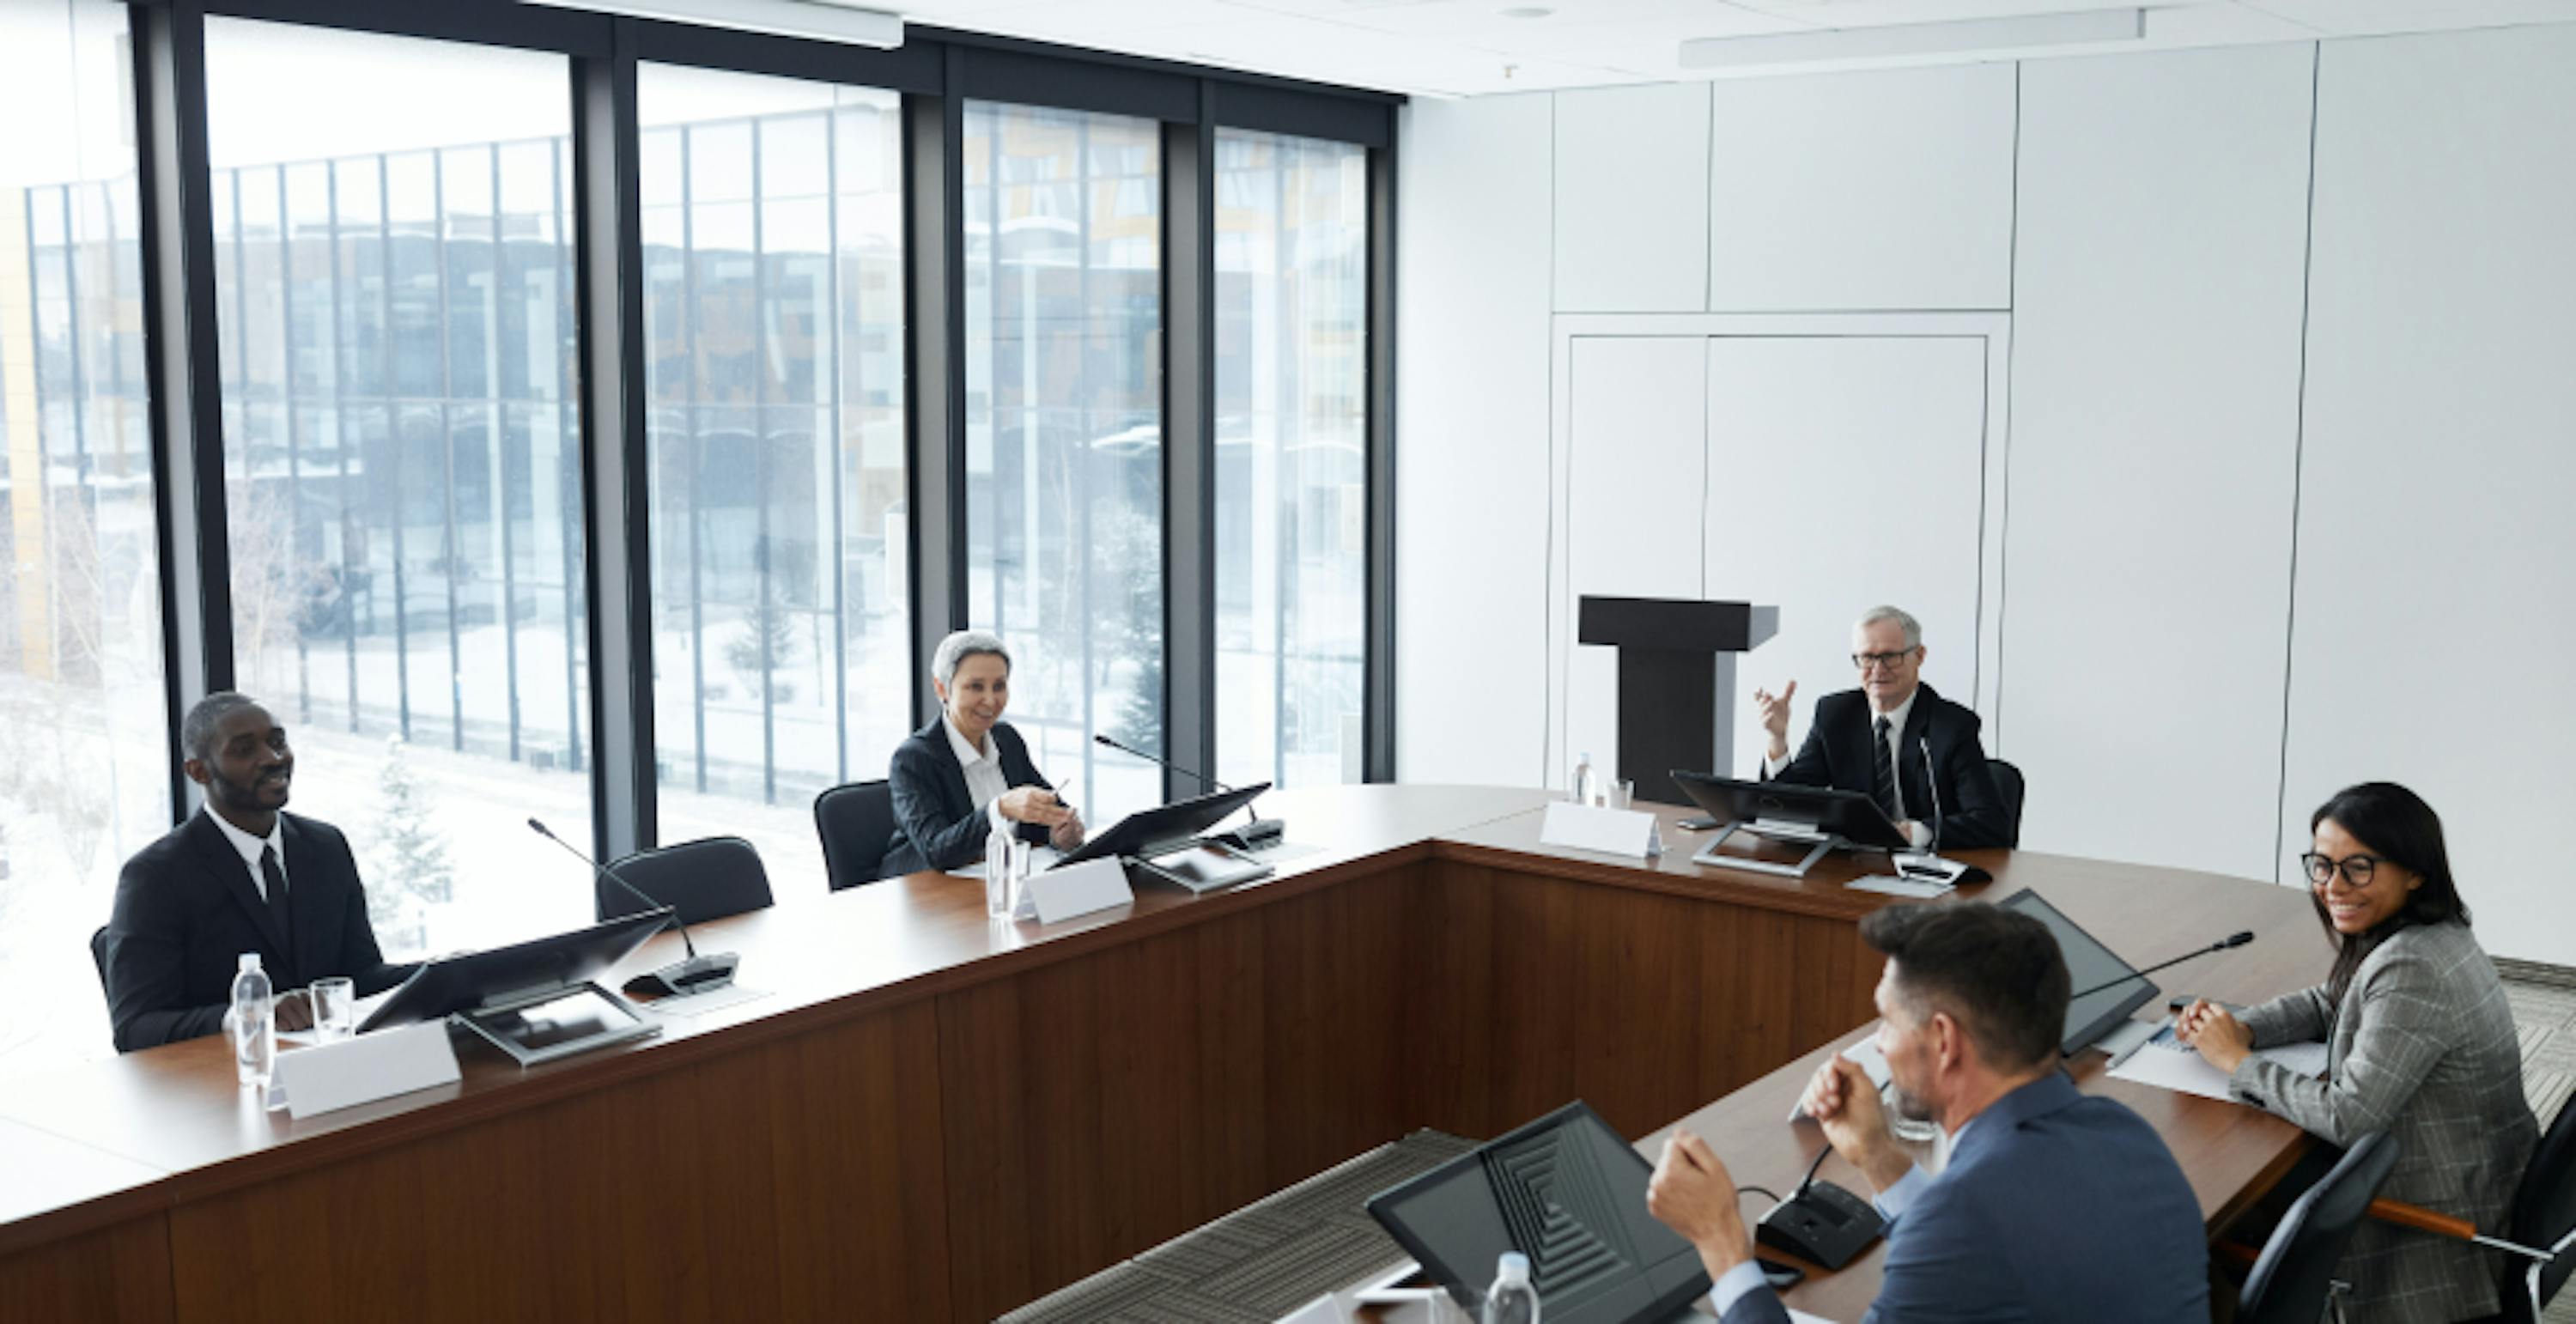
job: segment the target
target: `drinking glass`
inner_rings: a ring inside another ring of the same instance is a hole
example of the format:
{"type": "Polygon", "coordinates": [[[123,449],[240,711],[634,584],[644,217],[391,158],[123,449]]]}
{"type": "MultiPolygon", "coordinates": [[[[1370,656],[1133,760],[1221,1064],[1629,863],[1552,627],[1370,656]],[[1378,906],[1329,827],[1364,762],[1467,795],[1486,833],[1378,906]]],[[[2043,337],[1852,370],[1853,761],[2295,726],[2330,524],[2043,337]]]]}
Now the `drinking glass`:
{"type": "Polygon", "coordinates": [[[1633,807],[1634,785],[1633,780],[1614,780],[1608,783],[1606,807],[1616,810],[1629,810],[1633,807]]]}
{"type": "Polygon", "coordinates": [[[355,998],[354,981],[347,977],[327,977],[313,981],[309,989],[316,1044],[327,1044],[352,1037],[355,1025],[355,998]]]}

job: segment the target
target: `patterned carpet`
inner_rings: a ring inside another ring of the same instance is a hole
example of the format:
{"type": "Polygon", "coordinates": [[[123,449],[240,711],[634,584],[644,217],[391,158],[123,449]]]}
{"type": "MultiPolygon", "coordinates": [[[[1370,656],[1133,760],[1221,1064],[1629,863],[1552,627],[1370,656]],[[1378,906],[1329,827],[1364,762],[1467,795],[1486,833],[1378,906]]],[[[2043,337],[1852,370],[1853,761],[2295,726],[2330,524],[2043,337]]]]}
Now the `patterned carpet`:
{"type": "MultiPolygon", "coordinates": [[[[2536,1116],[2546,1124],[2576,1091],[2576,988],[2508,979],[2506,989],[2520,1034],[2526,1090],[2536,1116]]],[[[2544,1316],[2548,1324],[2576,1324],[2576,1288],[2561,1291],[2544,1316]]]]}

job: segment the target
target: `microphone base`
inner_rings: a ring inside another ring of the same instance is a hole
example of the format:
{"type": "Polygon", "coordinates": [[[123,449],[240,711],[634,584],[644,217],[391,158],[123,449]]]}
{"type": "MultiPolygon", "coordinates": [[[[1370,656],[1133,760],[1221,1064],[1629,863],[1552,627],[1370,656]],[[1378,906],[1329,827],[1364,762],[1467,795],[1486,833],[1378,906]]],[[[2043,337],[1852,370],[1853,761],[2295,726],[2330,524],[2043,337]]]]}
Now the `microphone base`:
{"type": "Polygon", "coordinates": [[[1278,845],[1284,839],[1285,829],[1284,821],[1279,819],[1265,819],[1257,817],[1239,828],[1213,835],[1215,839],[1245,851],[1256,851],[1278,845]]]}
{"type": "Polygon", "coordinates": [[[657,998],[682,997],[727,987],[733,983],[739,958],[734,953],[711,953],[686,959],[634,977],[622,987],[627,994],[657,998]]]}
{"type": "Polygon", "coordinates": [[[1758,1245],[1790,1253],[1828,1270],[1838,1269],[1865,1250],[1884,1230],[1884,1221],[1869,1203],[1848,1190],[1830,1182],[1811,1182],[1806,1188],[1773,1208],[1760,1222],[1754,1235],[1758,1245]]]}

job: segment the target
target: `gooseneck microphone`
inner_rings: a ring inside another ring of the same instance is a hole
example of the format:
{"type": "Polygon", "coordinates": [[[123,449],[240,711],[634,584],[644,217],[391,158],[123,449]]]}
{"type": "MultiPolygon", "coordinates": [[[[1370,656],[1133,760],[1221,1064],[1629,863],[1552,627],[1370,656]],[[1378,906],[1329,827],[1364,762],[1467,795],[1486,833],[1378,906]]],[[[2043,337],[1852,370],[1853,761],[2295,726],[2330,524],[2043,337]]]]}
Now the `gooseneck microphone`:
{"type": "Polygon", "coordinates": [[[1918,737],[1918,746],[1926,772],[1927,785],[1932,802],[1933,826],[1929,852],[1934,855],[1938,854],[1943,833],[1943,809],[1939,795],[1937,773],[1928,742],[1928,736],[1918,737]]]}
{"type": "Polygon", "coordinates": [[[2077,991],[2070,995],[2070,1002],[2125,984],[2143,976],[2200,956],[2246,945],[2256,937],[2252,931],[2240,931],[2205,947],[2194,950],[2101,984],[2077,991]]]}
{"type": "Polygon", "coordinates": [[[650,993],[658,997],[684,996],[725,987],[733,982],[739,958],[731,952],[699,956],[685,923],[681,921],[676,908],[662,903],[560,837],[534,816],[526,821],[533,831],[567,851],[606,879],[653,910],[669,911],[669,923],[682,936],[686,959],[631,978],[624,987],[628,993],[650,993]]]}
{"type": "MultiPolygon", "coordinates": [[[[1284,836],[1284,820],[1261,818],[1248,801],[1244,809],[1251,820],[1238,829],[1217,835],[1244,850],[1258,850],[1278,843],[1284,836]]],[[[1174,763],[1155,755],[1124,744],[1104,734],[1094,734],[1094,742],[1197,779],[1223,793],[1236,789],[1206,774],[1174,763]]]]}

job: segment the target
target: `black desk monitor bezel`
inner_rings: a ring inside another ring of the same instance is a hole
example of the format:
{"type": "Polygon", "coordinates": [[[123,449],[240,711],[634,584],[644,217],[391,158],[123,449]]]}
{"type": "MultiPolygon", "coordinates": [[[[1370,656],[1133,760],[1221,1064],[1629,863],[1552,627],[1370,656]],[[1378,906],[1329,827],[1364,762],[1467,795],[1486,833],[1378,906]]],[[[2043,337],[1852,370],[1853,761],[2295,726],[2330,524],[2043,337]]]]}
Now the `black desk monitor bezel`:
{"type": "Polygon", "coordinates": [[[574,987],[597,978],[663,929],[675,913],[666,907],[616,918],[600,924],[507,946],[425,962],[358,1026],[358,1033],[434,1020],[530,990],[574,987]]]}
{"type": "MultiPolygon", "coordinates": [[[[1711,1283],[1690,1243],[1655,1219],[1646,1209],[1646,1191],[1653,1169],[1633,1146],[1579,1099],[1366,1201],[1367,1212],[1416,1260],[1433,1283],[1449,1290],[1453,1299],[1472,1308],[1469,1295],[1491,1280],[1500,1250],[1535,1251],[1534,1247],[1497,1246],[1475,1233],[1422,1220],[1415,1203],[1460,1183],[1475,1183],[1499,1207],[1488,1168],[1488,1156],[1509,1154],[1524,1142],[1546,1132],[1569,1128],[1585,1132],[1587,1143],[1611,1156],[1600,1175],[1609,1183],[1608,1199],[1626,1215],[1623,1230],[1642,1239],[1624,1291],[1626,1309],[1618,1299],[1575,1302],[1548,1299],[1541,1282],[1543,1315],[1555,1324],[1636,1324],[1673,1318],[1709,1289],[1711,1283]]],[[[1533,1269],[1538,1270],[1540,1256],[1532,1253],[1533,1269]]]]}
{"type": "Polygon", "coordinates": [[[1691,800],[1721,823],[1731,822],[1748,826],[1761,822],[1794,824],[1853,846],[1892,850],[1910,849],[1911,843],[1870,796],[1860,792],[1771,781],[1746,781],[1676,769],[1670,773],[1676,783],[1691,800]]]}
{"type": "MultiPolygon", "coordinates": [[[[2057,939],[2062,952],[2072,943],[2081,943],[2119,969],[2130,971],[2131,978],[2070,1002],[2063,1031],[2061,1054],[2070,1057],[2086,1048],[2118,1024],[2131,1018],[2136,1010],[2159,997],[2161,990],[2109,947],[2103,944],[2035,891],[2025,889],[1998,900],[1997,905],[2039,918],[2057,939]]],[[[2087,985],[2103,982],[2096,977],[2084,980],[2087,985]]],[[[2070,974],[2077,963],[2068,959],[2070,974]]]]}
{"type": "Polygon", "coordinates": [[[1136,811],[1061,858],[1051,868],[1060,868],[1098,858],[1137,858],[1161,853],[1193,840],[1267,790],[1272,784],[1266,782],[1136,811]]]}

